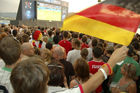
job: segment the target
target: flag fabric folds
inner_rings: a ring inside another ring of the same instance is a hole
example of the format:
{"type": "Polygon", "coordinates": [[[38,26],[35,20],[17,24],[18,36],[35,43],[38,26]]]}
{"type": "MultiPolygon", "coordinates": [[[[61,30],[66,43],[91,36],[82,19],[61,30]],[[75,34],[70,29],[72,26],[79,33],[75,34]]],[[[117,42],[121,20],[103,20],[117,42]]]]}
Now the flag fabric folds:
{"type": "Polygon", "coordinates": [[[103,3],[101,3],[86,9],[80,12],[66,18],[63,23],[62,30],[79,32],[82,33],[99,38],[105,40],[116,43],[124,45],[129,45],[132,39],[135,34],[140,23],[140,15],[132,11],[122,7],[111,4],[103,3]]]}

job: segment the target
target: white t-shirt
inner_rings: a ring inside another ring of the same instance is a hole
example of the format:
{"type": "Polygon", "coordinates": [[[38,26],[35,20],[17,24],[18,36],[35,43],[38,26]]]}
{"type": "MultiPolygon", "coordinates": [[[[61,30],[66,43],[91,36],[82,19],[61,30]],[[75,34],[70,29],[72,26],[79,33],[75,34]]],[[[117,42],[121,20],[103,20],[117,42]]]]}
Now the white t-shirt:
{"type": "Polygon", "coordinates": [[[83,90],[82,86],[80,84],[79,87],[75,88],[69,89],[63,91],[57,92],[55,93],[84,93],[83,90]]]}
{"type": "Polygon", "coordinates": [[[5,86],[3,87],[7,87],[5,88],[10,92],[8,93],[13,93],[13,89],[11,84],[10,81],[10,76],[11,74],[10,69],[3,67],[5,68],[0,68],[0,85],[5,86]]]}
{"type": "Polygon", "coordinates": [[[1,59],[0,60],[0,68],[4,67],[5,65],[4,61],[1,59]]]}
{"type": "Polygon", "coordinates": [[[68,89],[66,88],[58,87],[52,86],[48,86],[48,92],[46,93],[54,93],[64,91],[68,89]]]}
{"type": "Polygon", "coordinates": [[[73,65],[74,63],[77,59],[81,57],[80,53],[81,51],[82,50],[78,50],[74,49],[74,50],[69,51],[67,57],[67,61],[71,62],[73,65]]]}

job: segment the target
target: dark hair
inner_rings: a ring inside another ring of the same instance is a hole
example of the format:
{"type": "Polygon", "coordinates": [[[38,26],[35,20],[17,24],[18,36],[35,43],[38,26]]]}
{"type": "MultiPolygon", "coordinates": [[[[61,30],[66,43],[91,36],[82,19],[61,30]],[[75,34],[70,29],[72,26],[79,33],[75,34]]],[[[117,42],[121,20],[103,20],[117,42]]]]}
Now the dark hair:
{"type": "Polygon", "coordinates": [[[60,30],[58,28],[56,31],[56,35],[59,36],[60,32],[60,30]]]}
{"type": "Polygon", "coordinates": [[[82,42],[85,43],[87,42],[87,37],[85,36],[82,37],[82,42]]]}
{"type": "Polygon", "coordinates": [[[96,45],[99,47],[104,48],[104,47],[103,43],[100,42],[96,45]]]}
{"type": "Polygon", "coordinates": [[[29,42],[29,38],[31,38],[26,34],[25,33],[22,37],[23,41],[23,44],[25,42],[29,42]]]}
{"type": "Polygon", "coordinates": [[[23,39],[21,35],[18,35],[16,39],[21,43],[19,44],[23,44],[23,39]]]}
{"type": "Polygon", "coordinates": [[[90,75],[89,72],[90,74],[89,70],[89,66],[86,60],[82,58],[79,58],[79,60],[78,58],[74,64],[74,68],[76,76],[82,80],[82,82],[84,82],[88,80],[90,75]]]}
{"type": "Polygon", "coordinates": [[[64,31],[63,33],[63,37],[65,38],[69,38],[67,37],[69,36],[67,31],[64,31]]]}
{"type": "Polygon", "coordinates": [[[78,38],[78,33],[77,32],[73,32],[72,35],[73,38],[78,38]]]}
{"type": "Polygon", "coordinates": [[[56,44],[58,44],[60,40],[60,37],[56,35],[56,36],[53,37],[53,42],[56,44]]]}
{"type": "Polygon", "coordinates": [[[81,54],[82,57],[86,60],[86,59],[88,55],[88,51],[85,47],[84,49],[82,49],[80,54],[81,54]]]}
{"type": "Polygon", "coordinates": [[[12,85],[15,93],[46,93],[47,89],[47,83],[49,76],[49,71],[47,67],[41,59],[33,57],[30,58],[25,60],[17,64],[15,68],[12,71],[10,79],[12,85]]]}
{"type": "Polygon", "coordinates": [[[94,57],[97,58],[101,57],[103,54],[103,50],[99,47],[94,47],[92,52],[93,52],[94,57]]]}
{"type": "Polygon", "coordinates": [[[98,42],[97,39],[93,39],[92,42],[92,47],[98,46],[97,45],[98,42]]]}
{"type": "Polygon", "coordinates": [[[0,45],[0,56],[4,61],[6,65],[11,65],[15,63],[19,58],[21,53],[21,47],[18,41],[13,38],[14,37],[8,36],[2,38],[2,34],[0,34],[0,40],[1,38],[0,45]]]}
{"type": "Polygon", "coordinates": [[[114,48],[112,47],[108,47],[110,48],[106,48],[108,49],[106,50],[109,55],[110,53],[110,55],[114,52],[114,48]]]}
{"type": "Polygon", "coordinates": [[[128,53],[128,56],[132,57],[135,53],[133,47],[131,45],[127,47],[129,48],[127,55],[128,53]]]}
{"type": "Polygon", "coordinates": [[[38,27],[39,31],[41,28],[39,25],[38,27]]]}
{"type": "Polygon", "coordinates": [[[79,36],[80,40],[82,38],[84,34],[80,33],[79,36]]]}
{"type": "Polygon", "coordinates": [[[49,30],[48,33],[49,36],[51,37],[53,33],[52,30],[49,30]]]}
{"type": "Polygon", "coordinates": [[[52,63],[48,64],[48,67],[50,71],[50,73],[48,85],[51,86],[61,86],[61,88],[64,84],[64,76],[65,78],[64,71],[64,66],[60,63],[56,61],[54,62],[50,62],[52,63]]]}
{"type": "Polygon", "coordinates": [[[52,43],[48,42],[46,45],[46,48],[50,50],[52,49],[52,43]]]}
{"type": "Polygon", "coordinates": [[[12,33],[15,38],[17,35],[17,30],[13,30],[13,31],[12,33]]]}
{"type": "Polygon", "coordinates": [[[133,42],[132,45],[134,48],[134,49],[139,50],[140,46],[138,42],[133,42]]]}

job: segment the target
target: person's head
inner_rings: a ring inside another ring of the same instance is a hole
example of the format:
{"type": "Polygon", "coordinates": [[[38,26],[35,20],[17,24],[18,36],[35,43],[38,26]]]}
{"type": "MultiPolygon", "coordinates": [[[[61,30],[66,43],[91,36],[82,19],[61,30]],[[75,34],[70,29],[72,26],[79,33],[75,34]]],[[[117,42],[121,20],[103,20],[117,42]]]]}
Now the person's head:
{"type": "Polygon", "coordinates": [[[103,52],[102,48],[98,47],[94,47],[92,51],[93,52],[93,56],[96,58],[100,58],[103,54],[103,52]]]}
{"type": "Polygon", "coordinates": [[[80,33],[79,35],[79,39],[81,39],[82,38],[84,34],[80,33]]]}
{"type": "Polygon", "coordinates": [[[17,62],[17,61],[20,57],[21,51],[21,47],[19,42],[12,37],[11,36],[7,36],[6,33],[2,33],[4,32],[0,33],[0,56],[4,61],[6,65],[11,65],[17,62]]]}
{"type": "Polygon", "coordinates": [[[51,62],[52,54],[50,50],[45,48],[46,49],[41,49],[41,55],[40,55],[42,59],[46,62],[50,63],[51,62]]]}
{"type": "Polygon", "coordinates": [[[65,31],[63,32],[63,36],[66,40],[67,39],[69,35],[67,31],[65,31]]]}
{"type": "Polygon", "coordinates": [[[21,35],[17,35],[17,38],[16,39],[21,43],[19,44],[23,44],[23,39],[21,35]]]}
{"type": "Polygon", "coordinates": [[[139,50],[140,49],[139,40],[138,42],[134,42],[133,41],[132,46],[135,50],[139,50]]]}
{"type": "Polygon", "coordinates": [[[87,42],[87,37],[85,36],[82,37],[82,42],[85,43],[87,42]]]}
{"type": "Polygon", "coordinates": [[[106,50],[106,56],[110,57],[114,51],[114,48],[110,46],[110,48],[109,46],[106,50]]]}
{"type": "Polygon", "coordinates": [[[88,55],[88,51],[85,47],[83,50],[82,48],[80,55],[81,53],[82,59],[83,57],[86,61],[88,55]]]}
{"type": "MultiPolygon", "coordinates": [[[[6,34],[11,34],[11,32],[9,28],[7,27],[4,28],[4,32],[8,33],[6,34]]],[[[14,31],[14,30],[13,29],[13,31],[14,31]]],[[[16,34],[17,36],[17,33],[16,34]]]]}
{"type": "Polygon", "coordinates": [[[47,44],[46,42],[46,48],[50,50],[51,50],[53,46],[52,43],[48,42],[47,44]]]}
{"type": "Polygon", "coordinates": [[[98,42],[97,39],[93,39],[92,42],[92,47],[96,47],[98,42]]]}
{"type": "Polygon", "coordinates": [[[60,30],[58,28],[56,31],[56,36],[59,36],[60,32],[60,30]]]}
{"type": "Polygon", "coordinates": [[[84,82],[88,80],[90,75],[89,72],[90,74],[89,70],[89,66],[86,60],[82,58],[79,58],[79,60],[78,58],[74,64],[75,75],[76,75],[78,79],[82,80],[82,82],[84,82]]]}
{"type": "Polygon", "coordinates": [[[54,47],[52,51],[53,57],[54,58],[57,60],[64,59],[66,57],[66,53],[64,48],[60,46],[55,46],[57,47],[54,47]]]}
{"type": "Polygon", "coordinates": [[[81,43],[80,40],[79,40],[75,38],[72,40],[72,47],[75,48],[80,48],[81,47],[81,43]]]}
{"type": "Polygon", "coordinates": [[[64,80],[65,76],[64,71],[64,67],[61,63],[56,61],[57,62],[50,62],[52,63],[48,64],[48,67],[50,71],[49,80],[48,85],[51,86],[61,86],[61,88],[64,84],[64,80]]]}
{"type": "Polygon", "coordinates": [[[17,35],[17,30],[13,30],[13,31],[12,33],[15,38],[17,35]]]}
{"type": "Polygon", "coordinates": [[[73,38],[78,38],[79,36],[77,35],[80,35],[76,32],[73,32],[72,35],[73,38]]]}
{"type": "Polygon", "coordinates": [[[47,67],[41,59],[33,57],[30,58],[25,60],[22,60],[24,61],[18,63],[14,69],[12,71],[10,79],[12,85],[14,90],[14,93],[46,93],[47,91],[47,85],[49,77],[49,71],[47,67]]]}
{"type": "Polygon", "coordinates": [[[129,48],[127,55],[130,57],[134,57],[132,56],[136,53],[135,52],[132,46],[131,45],[127,47],[129,48]]]}
{"type": "Polygon", "coordinates": [[[54,36],[53,38],[53,42],[56,44],[58,44],[60,40],[60,37],[58,36],[54,36]]]}
{"type": "Polygon", "coordinates": [[[123,75],[128,78],[133,79],[137,78],[136,77],[136,68],[133,64],[129,63],[125,63],[127,64],[123,64],[122,68],[121,66],[121,71],[122,75],[123,75]]]}
{"type": "Polygon", "coordinates": [[[53,33],[52,29],[51,31],[50,29],[48,32],[49,37],[51,37],[53,33]]]}
{"type": "Polygon", "coordinates": [[[23,43],[25,42],[29,42],[30,37],[26,34],[25,33],[22,37],[23,43]]]}
{"type": "Polygon", "coordinates": [[[21,45],[22,53],[23,54],[27,56],[33,56],[34,54],[34,48],[32,44],[28,42],[26,43],[24,43],[21,45]]]}

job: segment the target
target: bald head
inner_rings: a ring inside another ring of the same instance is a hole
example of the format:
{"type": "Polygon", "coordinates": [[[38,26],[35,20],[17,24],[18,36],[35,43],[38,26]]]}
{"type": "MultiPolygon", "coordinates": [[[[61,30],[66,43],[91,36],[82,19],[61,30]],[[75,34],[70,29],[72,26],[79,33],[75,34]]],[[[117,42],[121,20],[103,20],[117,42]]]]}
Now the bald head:
{"type": "Polygon", "coordinates": [[[21,46],[22,55],[23,54],[27,56],[33,56],[34,54],[34,48],[32,44],[27,42],[28,43],[23,43],[21,46]]]}
{"type": "Polygon", "coordinates": [[[64,48],[60,46],[55,46],[57,47],[54,47],[52,51],[53,55],[53,57],[57,59],[57,60],[64,59],[66,55],[65,50],[64,48]]]}

